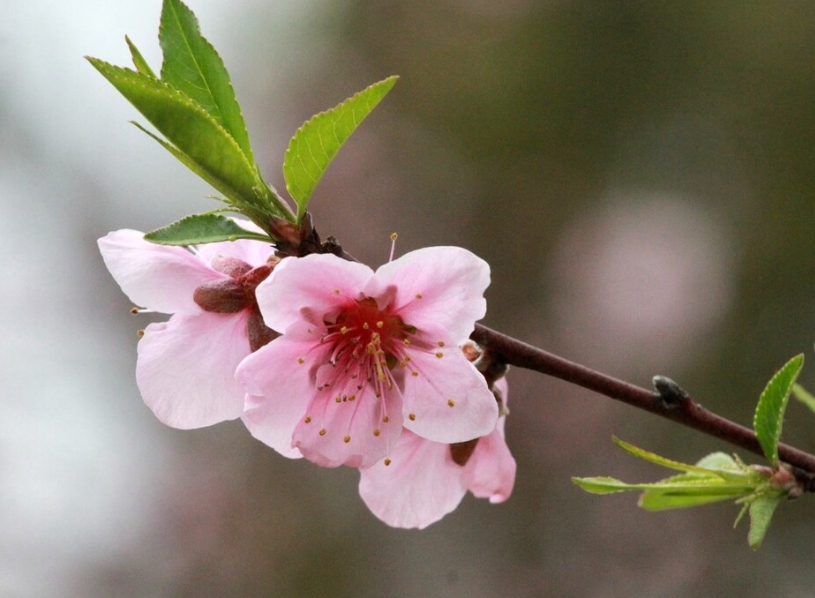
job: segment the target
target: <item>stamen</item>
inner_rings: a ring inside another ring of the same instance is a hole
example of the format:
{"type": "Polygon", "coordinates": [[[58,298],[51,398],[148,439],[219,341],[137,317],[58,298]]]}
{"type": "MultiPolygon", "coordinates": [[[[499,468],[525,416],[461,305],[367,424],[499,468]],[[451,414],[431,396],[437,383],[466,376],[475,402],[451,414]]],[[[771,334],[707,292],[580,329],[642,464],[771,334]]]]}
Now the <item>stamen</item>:
{"type": "Polygon", "coordinates": [[[310,416],[306,416],[304,420],[304,423],[308,424],[311,423],[312,420],[310,416]]]}
{"type": "Polygon", "coordinates": [[[326,434],[326,430],[327,429],[323,428],[319,431],[319,435],[322,436],[324,436],[326,434]]]}
{"type": "Polygon", "coordinates": [[[416,415],[412,413],[410,413],[409,416],[408,416],[411,421],[415,421],[416,417],[416,415]]]}
{"type": "Polygon", "coordinates": [[[436,352],[435,355],[437,358],[441,359],[443,356],[444,355],[443,352],[439,351],[440,352],[436,352]]]}
{"type": "Polygon", "coordinates": [[[140,338],[144,337],[145,331],[144,329],[140,329],[138,330],[137,331],[137,336],[140,338]]]}
{"type": "Polygon", "coordinates": [[[388,262],[393,261],[394,254],[395,250],[395,243],[398,237],[398,235],[396,232],[392,232],[390,236],[392,243],[389,259],[388,262]]]}
{"type": "Polygon", "coordinates": [[[455,406],[455,402],[454,399],[448,399],[448,401],[447,403],[449,407],[453,407],[455,406]]]}
{"type": "Polygon", "coordinates": [[[343,440],[346,444],[350,442],[351,438],[350,436],[345,436],[343,439],[343,440]]]}
{"type": "Polygon", "coordinates": [[[146,314],[158,313],[153,310],[136,306],[135,306],[130,309],[130,313],[133,315],[146,314]]]}
{"type": "Polygon", "coordinates": [[[373,431],[373,435],[376,437],[380,436],[380,430],[377,428],[376,427],[373,431]]]}
{"type": "Polygon", "coordinates": [[[389,466],[391,463],[391,459],[387,458],[384,461],[384,465],[387,466],[389,466]]]}

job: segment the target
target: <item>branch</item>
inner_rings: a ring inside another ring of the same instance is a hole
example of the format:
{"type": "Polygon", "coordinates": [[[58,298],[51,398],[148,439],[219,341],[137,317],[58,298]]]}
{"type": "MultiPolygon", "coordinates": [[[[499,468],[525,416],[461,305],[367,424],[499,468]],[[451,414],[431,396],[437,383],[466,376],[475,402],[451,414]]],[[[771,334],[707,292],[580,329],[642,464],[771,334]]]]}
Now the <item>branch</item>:
{"type": "MultiPolygon", "coordinates": [[[[658,377],[655,381],[658,392],[639,387],[567,360],[476,323],[471,339],[492,353],[493,357],[509,365],[531,370],[555,377],[687,426],[759,455],[764,455],[753,431],[709,411],[692,400],[689,395],[667,379],[658,377]]],[[[815,492],[815,456],[783,443],[778,446],[780,459],[798,469],[796,476],[802,483],[806,491],[815,492]]]]}

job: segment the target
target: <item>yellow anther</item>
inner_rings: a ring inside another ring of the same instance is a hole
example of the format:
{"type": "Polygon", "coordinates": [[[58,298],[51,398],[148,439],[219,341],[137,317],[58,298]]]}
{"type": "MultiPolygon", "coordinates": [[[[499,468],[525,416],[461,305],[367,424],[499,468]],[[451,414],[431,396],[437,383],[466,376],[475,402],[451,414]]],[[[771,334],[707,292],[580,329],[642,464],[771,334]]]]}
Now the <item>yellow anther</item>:
{"type": "Polygon", "coordinates": [[[406,338],[403,341],[404,346],[410,346],[410,340],[406,338]]]}
{"type": "Polygon", "coordinates": [[[368,330],[370,327],[368,323],[366,322],[365,322],[362,327],[364,330],[368,330]]]}
{"type": "Polygon", "coordinates": [[[416,299],[422,299],[422,294],[420,293],[418,293],[415,295],[416,299]]]}
{"type": "Polygon", "coordinates": [[[376,438],[377,437],[380,435],[380,430],[377,428],[373,430],[373,434],[376,438]]]}
{"type": "Polygon", "coordinates": [[[307,424],[311,423],[312,420],[310,416],[306,416],[304,420],[305,423],[307,424]]]}
{"type": "Polygon", "coordinates": [[[338,289],[334,289],[334,294],[338,295],[340,294],[340,290],[338,289]]]}
{"type": "Polygon", "coordinates": [[[145,332],[145,330],[144,329],[141,329],[137,330],[137,336],[140,338],[144,336],[145,332]]]}
{"type": "Polygon", "coordinates": [[[436,352],[435,355],[437,358],[441,359],[443,356],[444,355],[443,352],[439,351],[440,352],[436,352]]]}
{"type": "Polygon", "coordinates": [[[445,345],[444,341],[438,341],[437,344],[440,347],[444,347],[445,345]]]}
{"type": "Polygon", "coordinates": [[[343,440],[345,443],[349,443],[351,439],[351,437],[349,436],[345,436],[343,439],[343,440]]]}
{"type": "Polygon", "coordinates": [[[388,417],[387,415],[382,418],[383,423],[388,423],[389,421],[389,415],[388,417]]]}
{"type": "Polygon", "coordinates": [[[320,437],[321,436],[324,436],[326,433],[326,429],[322,428],[319,432],[320,437]]]}
{"type": "Polygon", "coordinates": [[[409,418],[411,421],[415,421],[416,417],[416,415],[412,413],[409,414],[409,418]]]}
{"type": "Polygon", "coordinates": [[[412,371],[411,374],[414,377],[418,377],[419,374],[418,371],[412,371]]]}
{"type": "Polygon", "coordinates": [[[454,399],[448,399],[448,401],[447,403],[449,407],[453,407],[455,406],[455,402],[454,399]]]}
{"type": "Polygon", "coordinates": [[[299,364],[303,364],[305,361],[302,357],[298,357],[298,360],[297,360],[299,364]]]}
{"type": "Polygon", "coordinates": [[[346,334],[348,330],[347,326],[342,326],[340,330],[341,334],[345,335],[346,334]]]}
{"type": "Polygon", "coordinates": [[[387,466],[389,466],[391,464],[391,460],[388,458],[387,457],[384,461],[384,465],[387,466]]]}
{"type": "Polygon", "coordinates": [[[348,396],[348,401],[354,401],[356,398],[357,397],[353,394],[348,396]]]}
{"type": "Polygon", "coordinates": [[[342,402],[342,398],[341,396],[337,396],[335,399],[336,404],[337,403],[341,403],[342,402]]]}
{"type": "Polygon", "coordinates": [[[384,322],[382,321],[377,321],[376,323],[376,327],[380,329],[382,329],[384,326],[384,322]]]}

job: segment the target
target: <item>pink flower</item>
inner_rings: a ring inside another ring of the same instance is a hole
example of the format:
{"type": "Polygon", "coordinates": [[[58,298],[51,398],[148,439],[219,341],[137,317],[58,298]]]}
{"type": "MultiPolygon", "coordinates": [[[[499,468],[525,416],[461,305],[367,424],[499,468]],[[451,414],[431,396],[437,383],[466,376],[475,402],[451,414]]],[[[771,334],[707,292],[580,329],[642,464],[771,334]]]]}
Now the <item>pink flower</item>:
{"type": "Polygon", "coordinates": [[[493,431],[497,417],[496,403],[482,376],[456,347],[456,339],[466,338],[487,308],[482,295],[489,283],[489,266],[464,248],[436,247],[411,252],[377,270],[327,254],[283,260],[270,277],[257,288],[258,302],[267,326],[284,334],[244,360],[236,374],[248,389],[244,421],[253,435],[283,454],[293,456],[299,453],[319,465],[366,467],[388,456],[405,427],[420,437],[448,443],[470,440],[493,431]]]}
{"type": "MultiPolygon", "coordinates": [[[[139,344],[136,377],[144,401],[162,422],[176,428],[197,428],[239,417],[243,410],[244,392],[234,378],[235,369],[244,357],[270,340],[274,334],[263,324],[254,296],[254,289],[272,270],[274,262],[266,262],[272,249],[262,242],[242,240],[208,244],[189,249],[155,244],[144,240],[143,233],[133,230],[120,230],[109,234],[98,241],[105,264],[122,289],[135,304],[153,311],[173,314],[169,321],[149,324],[139,344]]],[[[255,226],[241,220],[241,226],[255,230],[255,226]]]]}
{"type": "MultiPolygon", "coordinates": [[[[390,526],[402,528],[423,528],[437,521],[457,507],[468,490],[479,498],[489,498],[491,503],[501,503],[511,495],[517,467],[504,439],[505,417],[500,417],[493,432],[474,442],[452,445],[433,442],[406,431],[391,452],[389,466],[379,463],[361,471],[359,489],[362,499],[375,515],[390,526]]],[[[505,379],[496,382],[496,396],[506,404],[507,388],[505,379]]]]}

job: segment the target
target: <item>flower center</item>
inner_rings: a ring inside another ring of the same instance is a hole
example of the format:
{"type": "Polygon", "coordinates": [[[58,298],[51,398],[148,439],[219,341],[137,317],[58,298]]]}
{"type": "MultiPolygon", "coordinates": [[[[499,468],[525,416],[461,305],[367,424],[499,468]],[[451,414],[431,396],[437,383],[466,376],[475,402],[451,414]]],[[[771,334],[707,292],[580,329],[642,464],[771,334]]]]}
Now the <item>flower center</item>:
{"type": "Polygon", "coordinates": [[[410,360],[405,350],[411,344],[410,337],[416,332],[415,328],[404,323],[401,317],[392,313],[387,309],[381,310],[373,298],[367,297],[349,304],[345,310],[341,311],[333,322],[326,321],[326,335],[320,340],[333,345],[330,362],[333,366],[338,367],[343,374],[371,382],[378,398],[393,387],[394,381],[392,370],[398,365],[406,368],[410,360]]]}

